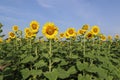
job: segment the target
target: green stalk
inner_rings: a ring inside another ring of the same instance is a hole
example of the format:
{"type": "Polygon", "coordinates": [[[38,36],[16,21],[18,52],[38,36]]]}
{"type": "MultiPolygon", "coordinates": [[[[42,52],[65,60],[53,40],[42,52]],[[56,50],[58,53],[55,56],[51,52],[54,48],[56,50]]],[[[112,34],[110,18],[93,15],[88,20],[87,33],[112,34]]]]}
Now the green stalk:
{"type": "Polygon", "coordinates": [[[84,41],[83,46],[83,50],[84,48],[83,54],[85,57],[85,34],[84,36],[84,40],[83,43],[84,41]]]}
{"type": "MultiPolygon", "coordinates": [[[[93,63],[93,60],[91,58],[90,60],[90,65],[94,64],[93,63]]],[[[94,39],[92,39],[92,46],[94,47],[94,39]]],[[[94,54],[94,48],[92,50],[92,54],[95,55],[97,54],[94,54]]]]}
{"type": "Polygon", "coordinates": [[[52,54],[51,50],[52,52],[51,40],[50,38],[49,43],[49,57],[50,55],[49,60],[49,72],[51,72],[52,64],[52,59],[51,61],[52,54]]]}
{"type": "Polygon", "coordinates": [[[36,56],[38,55],[37,50],[37,45],[35,48],[35,52],[36,56]]]}
{"type": "Polygon", "coordinates": [[[71,48],[72,48],[71,43],[71,37],[70,39],[70,59],[72,57],[72,53],[71,48]]]}
{"type": "MultiPolygon", "coordinates": [[[[83,53],[84,57],[83,64],[85,63],[85,36],[84,34],[83,45],[83,53]]],[[[83,76],[85,76],[85,71],[83,69],[83,76]]]]}

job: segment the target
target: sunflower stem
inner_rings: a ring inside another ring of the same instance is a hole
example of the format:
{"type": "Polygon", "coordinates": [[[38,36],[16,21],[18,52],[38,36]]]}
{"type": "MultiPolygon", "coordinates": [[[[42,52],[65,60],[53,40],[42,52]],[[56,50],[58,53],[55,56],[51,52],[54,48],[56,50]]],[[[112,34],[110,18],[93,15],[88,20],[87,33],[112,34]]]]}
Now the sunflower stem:
{"type": "Polygon", "coordinates": [[[37,45],[35,48],[35,52],[36,56],[38,55],[37,50],[37,45]]]}
{"type": "Polygon", "coordinates": [[[49,72],[51,72],[52,64],[52,59],[51,61],[52,53],[52,49],[51,42],[51,38],[49,41],[49,57],[50,55],[49,60],[49,72]]]}
{"type": "Polygon", "coordinates": [[[70,59],[72,57],[72,53],[71,48],[72,48],[71,44],[71,40],[72,40],[70,37],[70,59]]]}
{"type": "Polygon", "coordinates": [[[84,39],[83,42],[84,42],[83,46],[84,44],[83,49],[84,49],[83,54],[85,58],[85,37],[84,35],[84,39]]]}
{"type": "MultiPolygon", "coordinates": [[[[84,50],[83,53],[84,56],[83,63],[85,63],[85,36],[84,34],[83,45],[84,50]]],[[[85,77],[85,71],[83,69],[83,74],[85,77]]]]}

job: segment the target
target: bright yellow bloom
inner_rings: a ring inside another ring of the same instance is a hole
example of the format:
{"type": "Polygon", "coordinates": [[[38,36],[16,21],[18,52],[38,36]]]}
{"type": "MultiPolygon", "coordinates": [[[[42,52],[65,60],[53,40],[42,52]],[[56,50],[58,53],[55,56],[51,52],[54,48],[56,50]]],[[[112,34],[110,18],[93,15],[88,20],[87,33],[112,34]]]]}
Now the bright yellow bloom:
{"type": "Polygon", "coordinates": [[[80,29],[78,31],[78,35],[82,35],[85,34],[86,30],[80,29]]]}
{"type": "Polygon", "coordinates": [[[97,26],[93,26],[91,30],[91,32],[95,35],[97,35],[100,31],[99,27],[97,26]]]}
{"type": "Polygon", "coordinates": [[[45,37],[49,39],[53,39],[58,33],[58,29],[54,23],[50,22],[46,23],[43,27],[42,32],[45,37]]]}
{"type": "Polygon", "coordinates": [[[37,33],[39,29],[39,23],[36,21],[32,21],[30,24],[30,28],[32,32],[33,33],[37,33]]]}
{"type": "Polygon", "coordinates": [[[112,40],[112,36],[109,35],[107,39],[110,40],[112,40]]]}
{"type": "Polygon", "coordinates": [[[68,28],[67,31],[66,31],[69,36],[72,37],[76,35],[76,32],[74,28],[68,28]]]}
{"type": "Polygon", "coordinates": [[[9,38],[13,39],[14,38],[17,36],[12,32],[9,32],[9,38]]]}
{"type": "Polygon", "coordinates": [[[87,34],[86,32],[86,38],[89,39],[93,38],[93,36],[92,32],[88,32],[87,34]]]}
{"type": "Polygon", "coordinates": [[[25,34],[31,32],[30,28],[25,28],[24,30],[25,34]]]}
{"type": "Polygon", "coordinates": [[[64,38],[64,33],[60,33],[60,38],[64,38]]]}
{"type": "Polygon", "coordinates": [[[105,35],[101,35],[100,38],[102,41],[106,41],[106,36],[105,35]]]}
{"type": "Polygon", "coordinates": [[[119,39],[119,35],[117,33],[115,36],[115,39],[119,39]]]}
{"type": "Polygon", "coordinates": [[[12,30],[16,32],[17,30],[18,32],[18,26],[16,25],[15,24],[12,28],[12,30]]]}
{"type": "Polygon", "coordinates": [[[70,37],[66,31],[64,34],[65,38],[70,38],[70,37]]]}
{"type": "Polygon", "coordinates": [[[29,32],[25,34],[26,39],[27,38],[36,37],[36,34],[31,32],[29,32]]]}
{"type": "Polygon", "coordinates": [[[1,39],[0,37],[0,43],[4,42],[3,41],[2,37],[1,39]]]}
{"type": "Polygon", "coordinates": [[[84,24],[82,28],[82,29],[87,31],[89,29],[89,25],[88,24],[84,24]]]}

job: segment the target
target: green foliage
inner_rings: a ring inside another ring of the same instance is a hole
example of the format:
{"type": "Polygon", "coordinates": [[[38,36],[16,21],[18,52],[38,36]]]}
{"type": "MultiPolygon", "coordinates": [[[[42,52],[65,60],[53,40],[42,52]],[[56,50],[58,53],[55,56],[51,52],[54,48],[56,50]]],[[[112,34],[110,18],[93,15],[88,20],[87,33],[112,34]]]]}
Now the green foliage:
{"type": "Polygon", "coordinates": [[[26,39],[21,37],[17,37],[21,40],[16,39],[18,38],[12,39],[8,44],[5,40],[4,42],[0,44],[0,66],[5,66],[3,70],[1,70],[0,75],[0,80],[119,80],[120,78],[120,40],[113,40],[113,42],[105,41],[100,44],[100,40],[98,39],[95,40],[91,39],[90,40],[86,39],[84,40],[82,36],[77,36],[80,37],[76,40],[72,39],[73,38],[61,41],[57,41],[51,40],[40,42],[36,41],[39,39],[35,38],[30,38],[26,39]]]}

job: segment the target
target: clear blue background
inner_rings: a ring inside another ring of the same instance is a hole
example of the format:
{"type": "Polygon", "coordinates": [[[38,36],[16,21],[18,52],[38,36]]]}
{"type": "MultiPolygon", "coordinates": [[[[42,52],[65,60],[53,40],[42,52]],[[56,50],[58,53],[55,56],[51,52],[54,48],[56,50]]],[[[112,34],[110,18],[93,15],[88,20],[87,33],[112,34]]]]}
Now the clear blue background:
{"type": "Polygon", "coordinates": [[[37,34],[39,35],[43,35],[41,34],[42,26],[47,22],[53,22],[59,27],[59,31],[61,32],[65,31],[68,27],[72,27],[76,28],[76,30],[82,27],[83,24],[89,24],[90,26],[97,25],[100,27],[102,33],[103,33],[106,35],[108,35],[120,34],[120,0],[0,0],[0,22],[4,25],[3,29],[5,34],[7,35],[8,32],[12,30],[13,29],[11,29],[13,25],[18,25],[21,30],[24,30],[25,27],[29,27],[29,23],[33,20],[37,20],[40,24],[40,32],[37,34]]]}

